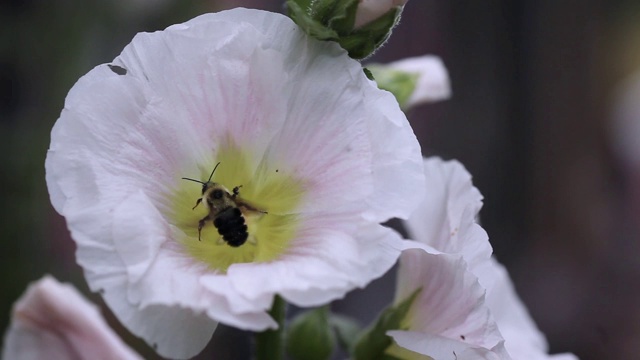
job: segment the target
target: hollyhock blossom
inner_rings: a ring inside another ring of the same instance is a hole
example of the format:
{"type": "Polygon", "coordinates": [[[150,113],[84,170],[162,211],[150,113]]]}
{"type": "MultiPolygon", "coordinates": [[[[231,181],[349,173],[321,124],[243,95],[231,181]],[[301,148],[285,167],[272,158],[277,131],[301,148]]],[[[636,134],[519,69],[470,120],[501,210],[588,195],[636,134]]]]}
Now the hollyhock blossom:
{"type": "Polygon", "coordinates": [[[156,33],[138,34],[113,62],[96,67],[75,84],[54,127],[46,164],[47,183],[54,208],[63,215],[78,247],[77,257],[92,290],[102,292],[104,299],[124,325],[167,357],[189,357],[203,349],[219,321],[246,330],[260,331],[278,326],[267,313],[276,294],[299,306],[315,306],[343,296],[350,289],[361,287],[390,268],[399,256],[398,235],[378,224],[392,217],[407,217],[420,200],[424,179],[419,144],[393,96],[365,77],[360,64],[350,58],[336,43],[316,41],[303,33],[287,16],[254,10],[237,9],[202,16],[156,33]],[[208,201],[223,201],[240,210],[213,224],[222,210],[207,210],[208,201]],[[209,178],[221,187],[201,204],[196,202],[209,178]],[[225,231],[247,241],[231,247],[217,229],[228,227],[225,231]]]}
{"type": "Polygon", "coordinates": [[[401,301],[417,289],[422,289],[412,308],[405,330],[389,332],[399,348],[439,359],[455,351],[458,359],[511,359],[521,360],[564,359],[577,359],[571,354],[548,356],[546,341],[518,298],[506,272],[491,256],[492,250],[486,233],[475,220],[482,205],[482,196],[472,183],[470,175],[458,161],[445,162],[436,158],[425,160],[425,174],[427,181],[427,194],[423,203],[407,222],[412,237],[420,242],[416,247],[427,250],[410,250],[401,257],[398,278],[397,301],[401,301]]]}
{"type": "Polygon", "coordinates": [[[421,56],[413,57],[403,59],[387,64],[388,69],[417,75],[417,82],[414,90],[404,106],[408,108],[416,106],[425,103],[439,101],[447,99],[451,96],[451,88],[448,73],[442,61],[439,57],[431,55],[425,55],[421,56]]]}
{"type": "Polygon", "coordinates": [[[448,73],[440,58],[432,55],[424,55],[422,56],[407,58],[387,64],[371,64],[367,65],[367,69],[372,73],[379,87],[393,93],[398,101],[402,108],[406,110],[424,103],[439,101],[449,98],[451,94],[450,83],[448,73]]]}
{"type": "Polygon", "coordinates": [[[37,360],[42,359],[115,359],[130,360],[142,358],[120,340],[103,319],[98,308],[83,297],[73,286],[60,283],[50,276],[46,276],[36,282],[31,284],[23,296],[13,305],[11,324],[5,336],[2,354],[3,359],[37,360]]]}

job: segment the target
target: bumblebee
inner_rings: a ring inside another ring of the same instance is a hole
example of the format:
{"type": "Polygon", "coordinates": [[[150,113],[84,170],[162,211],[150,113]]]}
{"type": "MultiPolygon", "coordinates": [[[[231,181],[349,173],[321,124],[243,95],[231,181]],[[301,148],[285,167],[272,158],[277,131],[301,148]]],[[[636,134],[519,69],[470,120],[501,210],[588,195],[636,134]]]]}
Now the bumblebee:
{"type": "Polygon", "coordinates": [[[234,187],[231,193],[222,185],[211,181],[212,176],[220,163],[217,163],[212,172],[207,182],[204,182],[189,178],[181,178],[202,184],[202,196],[198,198],[195,205],[192,210],[196,208],[203,201],[209,213],[198,222],[199,242],[201,239],[201,231],[207,221],[212,221],[223,241],[233,247],[238,247],[244,244],[247,240],[249,236],[247,226],[245,221],[244,212],[253,212],[266,214],[266,212],[257,209],[239,198],[239,192],[241,185],[234,187]]]}

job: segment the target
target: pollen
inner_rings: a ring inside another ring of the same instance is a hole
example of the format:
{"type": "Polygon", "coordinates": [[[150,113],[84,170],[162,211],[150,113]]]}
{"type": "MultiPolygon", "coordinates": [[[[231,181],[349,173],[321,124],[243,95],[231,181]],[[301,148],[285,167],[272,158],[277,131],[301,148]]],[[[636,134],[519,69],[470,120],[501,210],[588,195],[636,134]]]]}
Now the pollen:
{"type": "Polygon", "coordinates": [[[234,263],[262,262],[272,261],[284,254],[298,233],[300,220],[297,211],[304,197],[304,181],[297,179],[285,170],[281,164],[268,164],[233,144],[219,148],[212,162],[199,164],[200,174],[176,174],[176,178],[187,176],[206,182],[214,166],[219,163],[211,181],[230,189],[239,186],[238,200],[247,204],[259,211],[250,211],[241,207],[249,236],[246,242],[240,246],[233,247],[225,243],[212,221],[207,221],[199,234],[198,223],[210,213],[207,207],[201,205],[193,208],[198,198],[202,197],[202,186],[195,182],[181,181],[177,183],[177,188],[169,195],[171,206],[171,213],[167,216],[175,227],[175,237],[188,255],[205,264],[213,270],[224,272],[234,263]]]}

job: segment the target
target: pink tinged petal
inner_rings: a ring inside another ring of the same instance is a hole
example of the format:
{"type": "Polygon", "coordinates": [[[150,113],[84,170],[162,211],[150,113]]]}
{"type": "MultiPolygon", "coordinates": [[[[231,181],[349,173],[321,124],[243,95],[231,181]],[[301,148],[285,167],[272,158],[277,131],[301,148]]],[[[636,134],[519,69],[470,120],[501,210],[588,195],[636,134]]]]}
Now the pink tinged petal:
{"type": "Polygon", "coordinates": [[[417,210],[412,214],[407,223],[411,238],[429,245],[445,253],[462,255],[469,264],[469,268],[473,271],[474,267],[490,258],[492,251],[486,232],[476,222],[476,218],[482,206],[482,194],[472,185],[471,176],[458,161],[443,161],[438,158],[429,158],[424,160],[424,171],[426,178],[426,195],[417,210]]]}
{"type": "Polygon", "coordinates": [[[142,358],[120,340],[105,322],[96,306],[90,303],[71,285],[61,284],[48,275],[44,278],[30,285],[25,294],[14,304],[10,328],[5,338],[2,359],[45,359],[140,359],[142,358]]]}
{"type": "Polygon", "coordinates": [[[461,342],[470,347],[491,350],[500,345],[503,341],[497,326],[484,302],[484,291],[473,274],[468,271],[464,259],[459,257],[445,254],[436,255],[427,253],[421,249],[412,249],[402,252],[397,282],[396,303],[405,299],[417,289],[422,289],[411,308],[408,319],[408,330],[434,336],[435,341],[443,337],[456,342],[461,342]]]}
{"type": "Polygon", "coordinates": [[[433,102],[448,99],[451,95],[451,88],[448,73],[442,61],[439,57],[431,55],[422,55],[424,56],[413,57],[400,60],[387,64],[390,68],[401,71],[418,75],[416,87],[405,107],[409,108],[427,102],[433,102]]]}
{"type": "Polygon", "coordinates": [[[487,290],[486,303],[495,319],[505,340],[505,347],[514,359],[540,360],[549,359],[578,359],[573,354],[567,354],[548,356],[548,346],[544,336],[539,330],[515,291],[514,287],[505,268],[493,258],[477,268],[476,273],[482,286],[487,290]]]}

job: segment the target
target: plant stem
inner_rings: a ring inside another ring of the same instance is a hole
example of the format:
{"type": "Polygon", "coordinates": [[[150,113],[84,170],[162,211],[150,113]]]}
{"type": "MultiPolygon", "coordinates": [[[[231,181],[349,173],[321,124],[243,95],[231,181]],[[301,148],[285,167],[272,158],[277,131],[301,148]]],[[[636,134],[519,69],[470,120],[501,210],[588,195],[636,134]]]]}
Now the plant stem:
{"type": "Polygon", "coordinates": [[[271,309],[269,313],[278,325],[278,329],[274,330],[269,330],[258,333],[255,334],[256,344],[256,360],[284,360],[284,326],[286,314],[286,303],[280,296],[276,296],[271,309]]]}

